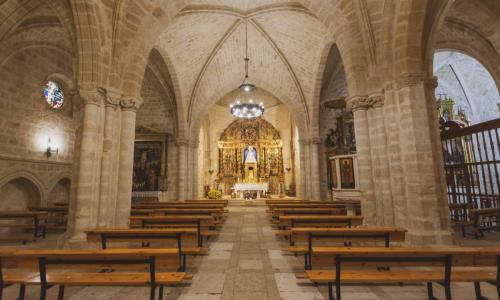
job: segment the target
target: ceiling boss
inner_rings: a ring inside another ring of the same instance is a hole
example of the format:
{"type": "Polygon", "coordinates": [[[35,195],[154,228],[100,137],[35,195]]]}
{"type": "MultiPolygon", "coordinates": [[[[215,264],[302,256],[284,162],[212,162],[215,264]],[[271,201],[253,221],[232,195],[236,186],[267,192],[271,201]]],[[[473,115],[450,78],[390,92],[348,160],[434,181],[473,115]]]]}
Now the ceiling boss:
{"type": "Polygon", "coordinates": [[[245,65],[245,78],[243,82],[239,87],[239,92],[236,98],[234,103],[230,104],[230,113],[234,116],[238,118],[245,118],[250,119],[259,117],[263,115],[264,111],[264,107],[263,103],[256,100],[256,86],[250,83],[248,79],[249,78],[248,71],[249,62],[248,53],[248,31],[247,24],[245,21],[245,59],[244,57],[245,65]]]}

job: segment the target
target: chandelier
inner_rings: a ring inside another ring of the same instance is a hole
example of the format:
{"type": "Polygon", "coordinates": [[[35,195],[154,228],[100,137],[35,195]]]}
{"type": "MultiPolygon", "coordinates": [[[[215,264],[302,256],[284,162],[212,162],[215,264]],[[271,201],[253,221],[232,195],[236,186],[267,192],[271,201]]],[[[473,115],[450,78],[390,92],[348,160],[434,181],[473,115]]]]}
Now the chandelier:
{"type": "Polygon", "coordinates": [[[234,116],[238,118],[248,118],[246,119],[256,118],[262,116],[264,112],[264,106],[262,102],[258,102],[256,98],[256,86],[248,82],[248,66],[249,62],[248,53],[248,36],[247,23],[245,23],[245,59],[244,57],[245,65],[245,78],[243,82],[239,87],[239,91],[237,96],[234,102],[230,106],[230,113],[234,116]]]}

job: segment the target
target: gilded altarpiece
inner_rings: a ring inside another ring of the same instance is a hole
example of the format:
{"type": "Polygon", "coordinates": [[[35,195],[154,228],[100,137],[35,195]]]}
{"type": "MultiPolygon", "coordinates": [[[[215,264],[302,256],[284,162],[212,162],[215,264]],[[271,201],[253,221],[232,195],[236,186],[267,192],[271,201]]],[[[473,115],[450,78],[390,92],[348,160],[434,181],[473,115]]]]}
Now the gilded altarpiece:
{"type": "Polygon", "coordinates": [[[218,143],[219,153],[219,164],[218,181],[222,184],[224,194],[230,194],[231,190],[235,183],[268,183],[270,194],[279,194],[280,190],[280,185],[284,185],[283,146],[279,131],[268,122],[260,118],[254,119],[239,119],[234,121],[224,130],[218,143]]]}

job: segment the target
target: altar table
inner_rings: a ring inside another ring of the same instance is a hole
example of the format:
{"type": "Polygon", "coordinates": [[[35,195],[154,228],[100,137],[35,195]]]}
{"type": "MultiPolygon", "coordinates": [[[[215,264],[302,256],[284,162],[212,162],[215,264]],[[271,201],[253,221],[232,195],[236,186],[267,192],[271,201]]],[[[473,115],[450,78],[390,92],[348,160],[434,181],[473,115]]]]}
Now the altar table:
{"type": "Polygon", "coordinates": [[[242,198],[243,198],[243,192],[246,191],[257,191],[257,197],[260,198],[262,192],[266,193],[268,190],[268,183],[236,183],[234,186],[234,192],[239,193],[242,198]]]}

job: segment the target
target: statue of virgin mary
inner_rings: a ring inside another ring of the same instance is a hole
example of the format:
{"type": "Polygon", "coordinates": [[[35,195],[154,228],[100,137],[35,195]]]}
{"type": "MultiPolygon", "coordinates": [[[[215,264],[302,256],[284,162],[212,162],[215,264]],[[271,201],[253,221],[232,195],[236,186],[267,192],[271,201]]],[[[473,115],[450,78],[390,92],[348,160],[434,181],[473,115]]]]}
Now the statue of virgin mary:
{"type": "Polygon", "coordinates": [[[244,163],[257,163],[257,152],[255,148],[252,147],[254,146],[248,146],[244,151],[244,163]]]}

